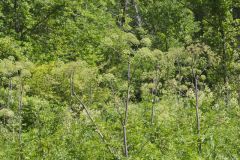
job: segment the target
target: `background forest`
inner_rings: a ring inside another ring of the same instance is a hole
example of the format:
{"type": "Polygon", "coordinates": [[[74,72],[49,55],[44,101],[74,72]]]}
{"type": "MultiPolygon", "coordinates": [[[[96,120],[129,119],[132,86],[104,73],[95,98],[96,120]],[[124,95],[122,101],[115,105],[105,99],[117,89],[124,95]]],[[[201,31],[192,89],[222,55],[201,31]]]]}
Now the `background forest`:
{"type": "Polygon", "coordinates": [[[234,0],[57,0],[0,0],[0,160],[43,160],[78,160],[110,159],[155,160],[195,160],[199,159],[220,160],[240,160],[240,0],[234,0]]]}

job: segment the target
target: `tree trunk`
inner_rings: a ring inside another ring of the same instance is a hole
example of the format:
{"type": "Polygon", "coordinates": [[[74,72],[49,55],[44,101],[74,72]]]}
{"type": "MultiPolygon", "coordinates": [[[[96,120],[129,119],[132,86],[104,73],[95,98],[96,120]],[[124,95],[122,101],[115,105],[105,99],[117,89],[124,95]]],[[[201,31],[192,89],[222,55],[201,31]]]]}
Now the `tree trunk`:
{"type": "Polygon", "coordinates": [[[125,113],[123,125],[123,129],[124,143],[123,141],[124,145],[124,153],[125,157],[128,157],[128,152],[127,137],[127,128],[126,128],[128,117],[128,109],[129,105],[130,93],[130,77],[131,79],[130,74],[130,56],[131,56],[129,53],[128,64],[128,82],[127,93],[126,102],[125,109],[125,113]]]}
{"type": "Polygon", "coordinates": [[[238,89],[238,103],[240,107],[240,89],[238,89]]]}
{"type": "Polygon", "coordinates": [[[156,99],[157,93],[158,83],[159,79],[158,78],[159,67],[157,64],[156,71],[156,75],[155,80],[153,80],[154,85],[154,89],[152,89],[152,103],[151,118],[151,124],[155,123],[154,122],[155,108],[156,99]]]}
{"type": "Polygon", "coordinates": [[[9,108],[12,102],[12,80],[10,77],[9,81],[8,94],[8,103],[7,107],[9,108]]]}
{"type": "Polygon", "coordinates": [[[125,24],[127,15],[128,8],[129,0],[123,0],[121,1],[123,9],[123,14],[121,19],[121,23],[120,26],[123,26],[125,24]]]}
{"type": "Polygon", "coordinates": [[[165,41],[165,47],[167,53],[169,49],[168,38],[168,34],[166,34],[165,41]]]}
{"type": "MultiPolygon", "coordinates": [[[[8,91],[8,95],[7,100],[8,98],[7,103],[7,109],[11,108],[10,107],[11,102],[12,100],[11,101],[12,97],[12,81],[10,77],[9,80],[8,91]]],[[[7,119],[5,115],[3,118],[3,124],[6,125],[7,123],[7,119]]]]}
{"type": "Polygon", "coordinates": [[[74,88],[74,78],[73,80],[74,76],[74,71],[73,71],[70,76],[70,89],[71,97],[74,96],[74,91],[75,93],[74,88]]]}
{"type": "Polygon", "coordinates": [[[137,21],[138,27],[141,27],[142,26],[142,22],[141,17],[139,11],[137,2],[134,0],[132,0],[133,2],[134,7],[136,15],[136,19],[137,21]]]}
{"type": "Polygon", "coordinates": [[[18,134],[19,146],[19,160],[22,160],[23,159],[22,146],[22,106],[23,90],[23,86],[24,85],[20,84],[19,100],[18,104],[19,120],[19,130],[18,134]]]}
{"type": "Polygon", "coordinates": [[[197,125],[196,123],[197,127],[198,141],[198,152],[200,156],[201,154],[201,142],[200,127],[200,123],[199,108],[199,104],[198,89],[198,76],[196,76],[195,79],[195,86],[194,84],[195,88],[195,97],[196,103],[195,107],[196,111],[196,119],[197,125]]]}
{"type": "Polygon", "coordinates": [[[221,30],[220,30],[222,41],[222,56],[223,72],[223,79],[225,88],[224,89],[224,95],[225,105],[228,106],[229,104],[229,99],[228,94],[229,96],[228,83],[228,70],[227,63],[229,59],[226,52],[226,38],[224,30],[224,28],[225,27],[221,26],[221,30]]]}
{"type": "Polygon", "coordinates": [[[38,151],[39,157],[42,157],[42,159],[46,159],[44,157],[44,152],[42,142],[42,133],[41,135],[42,131],[42,127],[43,127],[40,121],[40,110],[42,109],[38,109],[37,116],[37,123],[38,131],[37,135],[38,139],[38,151]]]}
{"type": "Polygon", "coordinates": [[[18,0],[14,0],[14,28],[16,33],[19,33],[20,31],[19,16],[18,9],[19,7],[18,0]]]}
{"type": "Polygon", "coordinates": [[[154,110],[155,100],[154,89],[152,89],[152,102],[151,115],[151,126],[153,124],[154,120],[154,114],[155,108],[154,110]]]}

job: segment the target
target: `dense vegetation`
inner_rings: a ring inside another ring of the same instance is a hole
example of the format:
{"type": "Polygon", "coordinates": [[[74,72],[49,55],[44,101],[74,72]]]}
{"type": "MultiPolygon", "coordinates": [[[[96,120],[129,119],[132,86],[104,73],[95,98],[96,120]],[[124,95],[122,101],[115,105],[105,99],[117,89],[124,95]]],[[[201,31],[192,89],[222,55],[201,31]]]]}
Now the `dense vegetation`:
{"type": "Polygon", "coordinates": [[[240,2],[236,0],[68,0],[1,0],[0,5],[0,155],[1,160],[27,159],[36,160],[45,159],[49,160],[96,159],[155,159],[172,160],[176,159],[189,160],[205,159],[224,160],[240,160],[240,17],[240,2]]]}

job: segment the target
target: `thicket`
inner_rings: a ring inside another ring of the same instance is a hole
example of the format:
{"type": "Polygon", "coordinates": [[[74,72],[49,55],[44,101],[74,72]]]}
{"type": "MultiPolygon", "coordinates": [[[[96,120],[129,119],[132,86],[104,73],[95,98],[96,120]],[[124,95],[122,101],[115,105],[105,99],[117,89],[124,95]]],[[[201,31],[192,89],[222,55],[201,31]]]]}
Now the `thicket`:
{"type": "Polygon", "coordinates": [[[240,156],[240,56],[239,48],[240,22],[240,4],[238,0],[89,0],[73,0],[69,1],[59,0],[1,0],[0,6],[0,159],[5,160],[22,159],[91,159],[164,159],[169,160],[180,159],[184,160],[193,159],[239,160],[240,156]]]}

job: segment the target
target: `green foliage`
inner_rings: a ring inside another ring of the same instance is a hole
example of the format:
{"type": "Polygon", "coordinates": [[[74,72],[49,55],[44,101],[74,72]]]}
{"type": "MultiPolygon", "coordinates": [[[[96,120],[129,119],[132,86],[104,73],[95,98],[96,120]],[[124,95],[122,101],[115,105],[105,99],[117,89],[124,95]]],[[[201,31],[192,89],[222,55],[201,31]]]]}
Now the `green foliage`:
{"type": "Polygon", "coordinates": [[[15,59],[19,59],[21,58],[24,51],[23,50],[19,45],[17,41],[14,39],[10,37],[3,37],[5,38],[0,38],[0,47],[1,45],[0,51],[0,55],[1,59],[7,58],[11,56],[11,57],[15,59]]]}
{"type": "Polygon", "coordinates": [[[21,0],[5,0],[0,2],[0,156],[0,160],[25,159],[84,159],[131,159],[135,160],[146,159],[178,160],[215,159],[239,159],[240,151],[239,125],[240,111],[240,58],[239,45],[240,3],[236,0],[121,0],[74,0],[70,1],[54,0],[37,0],[33,1],[21,0]],[[198,95],[200,127],[200,135],[196,135],[196,93],[194,81],[198,77],[198,95]],[[128,158],[123,151],[123,138],[124,120],[126,120],[128,158]],[[203,144],[201,154],[197,149],[199,141],[203,144]],[[129,99],[128,107],[125,102],[129,99]]]}

